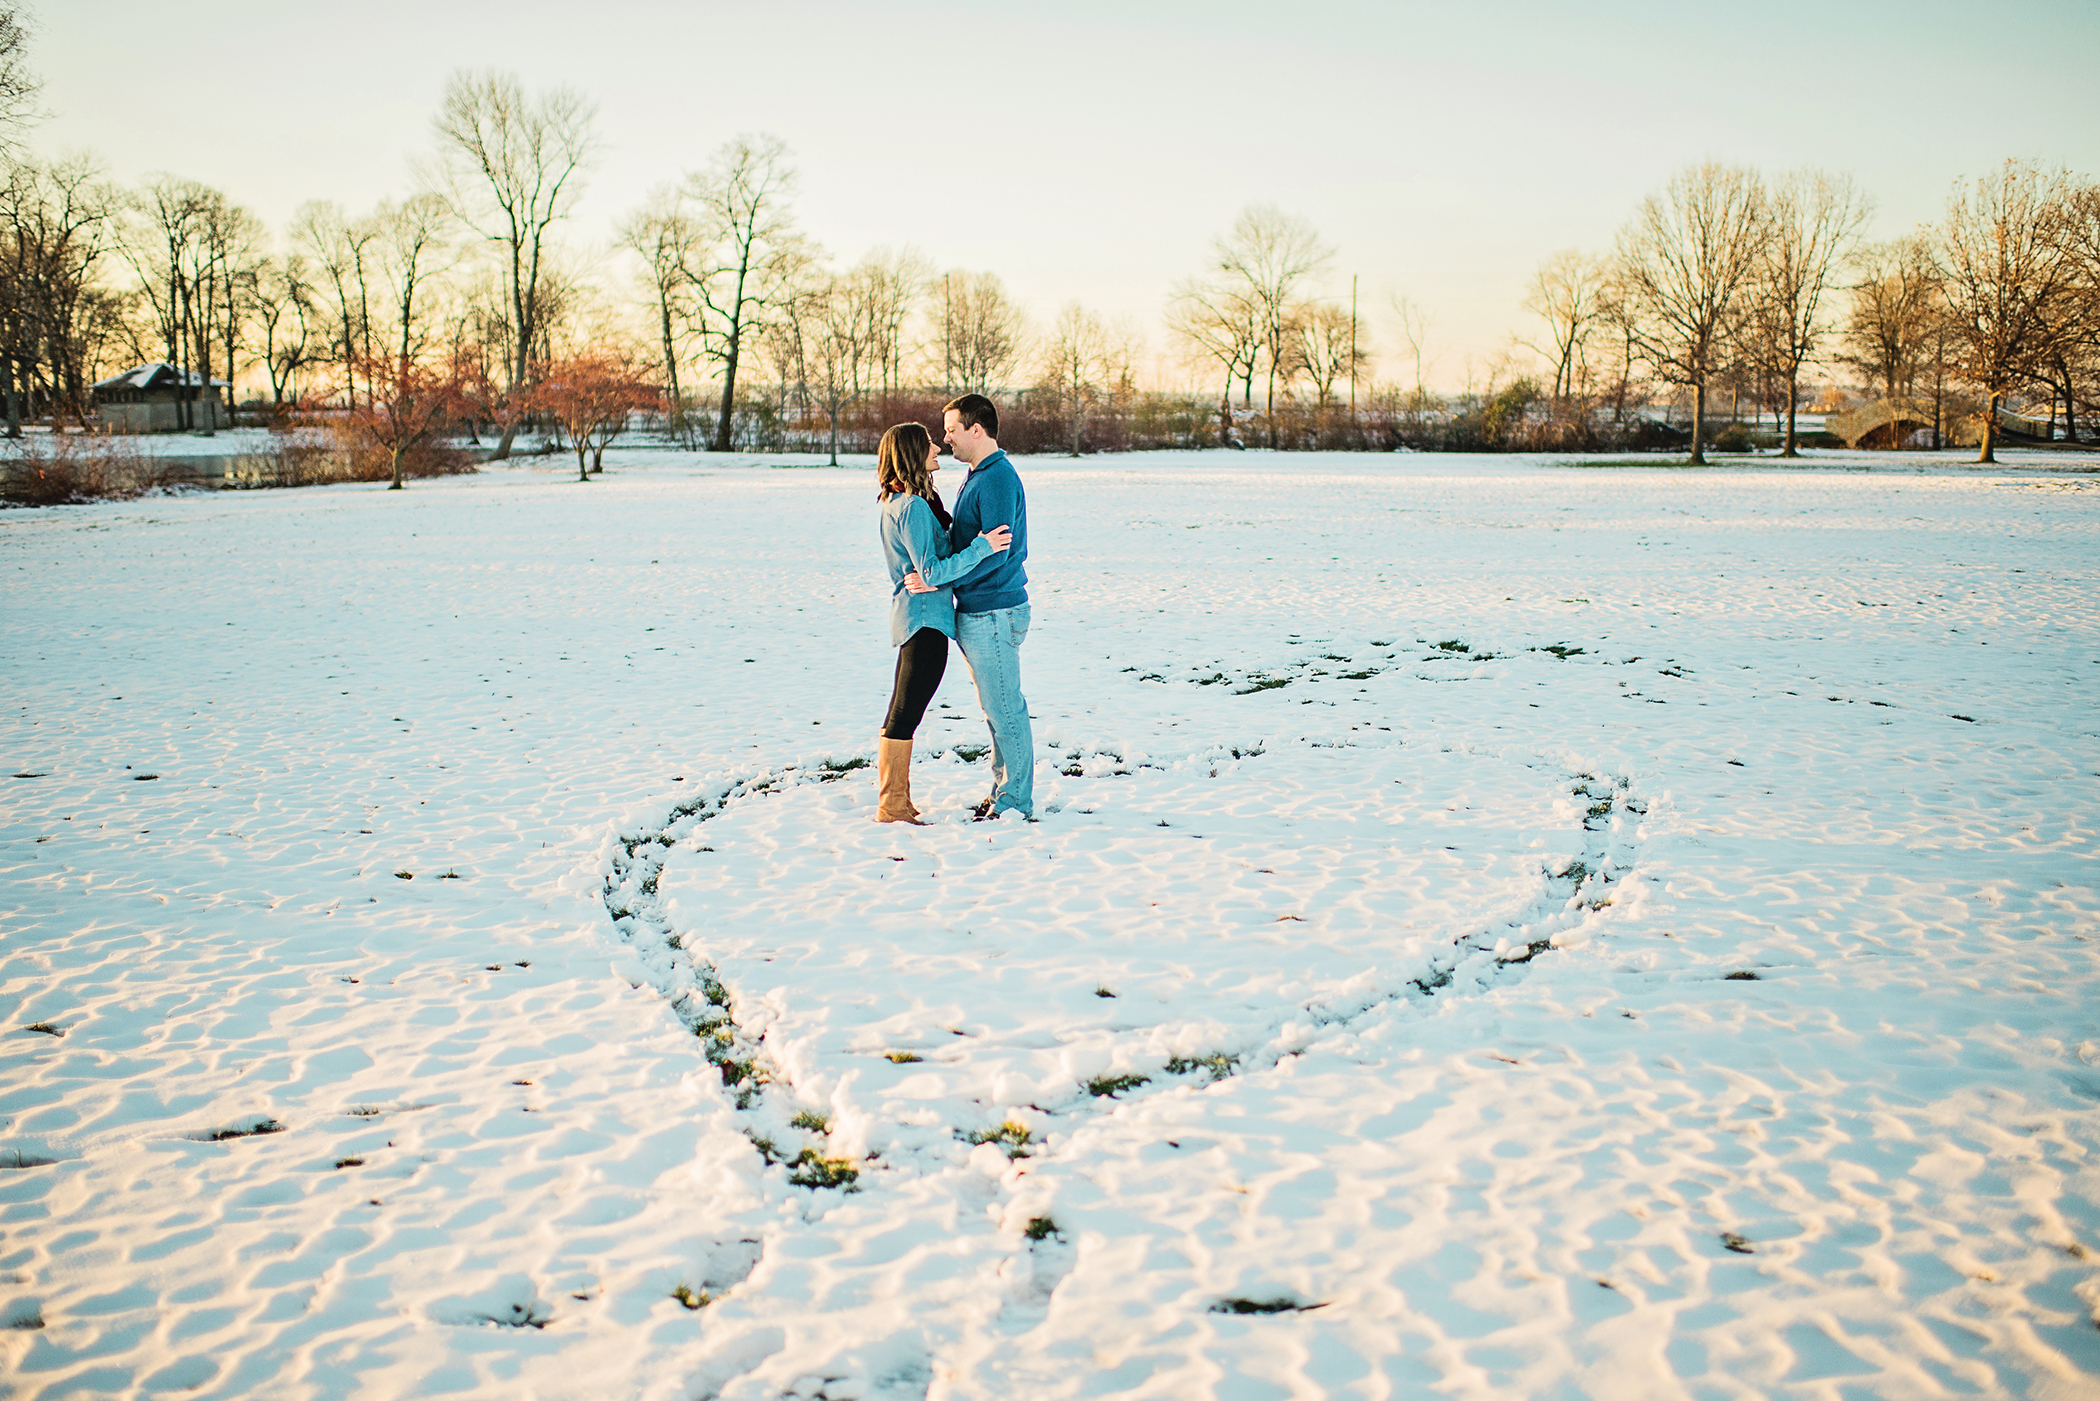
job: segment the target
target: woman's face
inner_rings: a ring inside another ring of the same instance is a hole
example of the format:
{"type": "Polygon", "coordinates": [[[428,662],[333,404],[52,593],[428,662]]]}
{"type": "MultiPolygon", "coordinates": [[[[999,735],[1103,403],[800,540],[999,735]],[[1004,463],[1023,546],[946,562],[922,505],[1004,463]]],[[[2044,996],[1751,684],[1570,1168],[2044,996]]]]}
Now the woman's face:
{"type": "Polygon", "coordinates": [[[930,474],[940,471],[940,462],[939,445],[935,443],[929,443],[928,455],[926,461],[926,470],[930,474]]]}

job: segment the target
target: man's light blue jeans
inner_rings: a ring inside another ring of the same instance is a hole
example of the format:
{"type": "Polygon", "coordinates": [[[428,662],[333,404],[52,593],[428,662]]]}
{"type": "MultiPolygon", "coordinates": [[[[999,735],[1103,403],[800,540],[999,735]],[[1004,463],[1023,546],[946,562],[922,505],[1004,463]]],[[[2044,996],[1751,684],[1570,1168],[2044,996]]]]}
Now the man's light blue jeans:
{"type": "Polygon", "coordinates": [[[1019,650],[1029,627],[1030,609],[1025,603],[1013,607],[983,612],[959,612],[956,616],[957,642],[971,670],[979,699],[991,730],[993,777],[992,812],[1015,810],[1025,817],[1033,815],[1034,758],[1031,721],[1020,681],[1019,650]]]}

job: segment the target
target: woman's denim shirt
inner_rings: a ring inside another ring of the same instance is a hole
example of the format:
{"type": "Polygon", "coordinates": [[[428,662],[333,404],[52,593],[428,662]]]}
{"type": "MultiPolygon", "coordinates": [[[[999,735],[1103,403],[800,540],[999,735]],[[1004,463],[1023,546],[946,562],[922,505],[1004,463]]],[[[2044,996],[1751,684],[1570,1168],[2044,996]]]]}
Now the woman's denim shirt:
{"type": "Polygon", "coordinates": [[[904,644],[919,628],[934,627],[951,639],[955,638],[954,599],[949,585],[969,572],[994,552],[981,535],[959,552],[949,555],[950,543],[927,502],[913,494],[897,494],[881,504],[880,535],[893,588],[891,624],[893,646],[904,644]],[[904,575],[915,569],[927,584],[940,586],[933,592],[913,595],[904,588],[904,575]]]}

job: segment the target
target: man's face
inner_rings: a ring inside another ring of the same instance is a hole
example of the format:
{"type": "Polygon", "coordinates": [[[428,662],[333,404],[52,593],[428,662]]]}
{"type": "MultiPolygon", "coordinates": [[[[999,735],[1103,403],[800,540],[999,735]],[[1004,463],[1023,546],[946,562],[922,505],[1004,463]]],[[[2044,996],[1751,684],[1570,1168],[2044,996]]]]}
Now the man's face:
{"type": "Polygon", "coordinates": [[[956,457],[968,465],[974,465],[981,455],[981,445],[985,436],[981,426],[963,427],[959,410],[950,409],[944,412],[944,438],[956,457]]]}

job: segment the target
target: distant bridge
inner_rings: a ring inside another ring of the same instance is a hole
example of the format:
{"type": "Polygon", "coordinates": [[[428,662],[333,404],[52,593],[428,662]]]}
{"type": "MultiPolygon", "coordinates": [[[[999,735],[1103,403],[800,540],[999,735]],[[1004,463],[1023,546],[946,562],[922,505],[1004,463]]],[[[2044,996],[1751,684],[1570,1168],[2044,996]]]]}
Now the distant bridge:
{"type": "MultiPolygon", "coordinates": [[[[1826,417],[1825,429],[1853,448],[1882,449],[1901,447],[1916,431],[1933,429],[1936,420],[1933,406],[1927,402],[1899,397],[1879,399],[1826,417]]],[[[2048,422],[1999,409],[1998,414],[1998,440],[2004,442],[2035,444],[2047,442],[2048,422]]],[[[1951,445],[1976,446],[1981,414],[1954,413],[1941,425],[1944,440],[1951,445]]]]}

